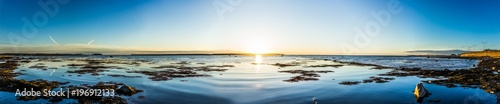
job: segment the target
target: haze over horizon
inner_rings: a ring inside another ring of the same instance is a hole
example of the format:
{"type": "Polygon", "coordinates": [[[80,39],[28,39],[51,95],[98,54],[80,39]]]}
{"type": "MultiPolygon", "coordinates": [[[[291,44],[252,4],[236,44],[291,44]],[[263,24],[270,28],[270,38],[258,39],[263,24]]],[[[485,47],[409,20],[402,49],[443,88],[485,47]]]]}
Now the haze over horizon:
{"type": "Polygon", "coordinates": [[[190,51],[269,53],[302,54],[376,54],[399,55],[421,50],[438,51],[460,50],[462,51],[481,50],[485,48],[499,49],[500,40],[500,13],[499,9],[500,1],[492,0],[485,0],[478,2],[467,0],[398,0],[306,0],[243,0],[232,2],[224,0],[131,0],[124,2],[117,0],[65,0],[41,0],[41,5],[35,0],[0,0],[0,53],[122,53],[144,51],[190,51]],[[379,30],[374,36],[369,35],[370,30],[379,30]],[[52,4],[48,9],[44,6],[52,3],[57,5],[55,10],[52,4]],[[389,14],[390,18],[383,15],[385,10],[389,14]],[[360,31],[369,36],[359,36],[360,31]],[[367,26],[374,26],[379,28],[364,28],[367,26]]]}

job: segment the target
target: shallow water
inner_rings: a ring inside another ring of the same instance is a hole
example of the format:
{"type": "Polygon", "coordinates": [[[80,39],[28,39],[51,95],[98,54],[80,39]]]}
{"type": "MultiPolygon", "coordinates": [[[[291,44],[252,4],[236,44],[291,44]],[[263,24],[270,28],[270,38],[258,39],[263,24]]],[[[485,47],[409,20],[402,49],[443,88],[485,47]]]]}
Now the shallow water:
{"type": "MultiPolygon", "coordinates": [[[[370,103],[417,103],[412,91],[417,83],[424,79],[412,76],[406,77],[393,77],[397,79],[384,83],[363,83],[351,86],[338,84],[343,81],[360,81],[369,77],[388,72],[393,69],[373,70],[369,67],[351,66],[343,66],[338,68],[330,67],[323,67],[311,68],[303,65],[338,64],[333,62],[313,59],[334,59],[344,61],[354,61],[398,67],[423,67],[428,69],[457,68],[467,68],[478,62],[476,60],[446,59],[411,57],[383,57],[351,56],[268,56],[258,60],[252,56],[114,56],[113,59],[136,60],[146,60],[150,62],[141,62],[142,65],[106,64],[112,66],[126,67],[126,69],[111,69],[107,72],[102,72],[100,76],[93,76],[86,74],[66,73],[66,71],[79,69],[62,66],[68,64],[81,62],[67,59],[84,59],[88,57],[67,57],[53,57],[64,61],[60,62],[42,61],[23,64],[16,72],[24,70],[27,75],[22,75],[15,78],[28,80],[41,79],[56,81],[70,81],[69,85],[94,84],[100,81],[109,81],[122,82],[128,85],[145,91],[129,97],[124,96],[131,103],[164,103],[171,104],[188,103],[251,104],[296,104],[313,103],[311,98],[315,97],[320,104],[345,103],[365,104],[370,103]],[[152,81],[145,75],[138,73],[126,73],[126,71],[141,70],[162,70],[151,68],[163,65],[170,65],[181,61],[191,62],[185,66],[204,66],[196,63],[203,63],[207,65],[235,65],[224,72],[200,72],[212,75],[212,77],[176,78],[166,81],[152,81]],[[334,73],[320,73],[319,81],[303,81],[291,83],[282,81],[299,74],[281,73],[277,71],[297,69],[306,70],[330,70],[334,73]],[[49,67],[56,67],[59,69],[52,69],[44,70],[27,68],[38,63],[43,63],[49,67]],[[299,66],[281,67],[269,65],[276,63],[289,63],[292,62],[303,63],[299,66]],[[143,76],[140,78],[133,78],[111,77],[106,74],[117,74],[133,76],[143,76]],[[145,99],[139,99],[138,96],[145,96],[145,99]],[[255,65],[256,61],[263,61],[255,65]],[[187,80],[187,82],[180,81],[187,80]]],[[[464,88],[460,87],[452,88],[424,83],[424,86],[433,94],[423,100],[423,103],[429,103],[428,100],[442,100],[438,103],[451,104],[466,104],[496,103],[496,96],[485,92],[478,88],[464,88]]],[[[16,101],[14,93],[0,92],[0,103],[25,103],[48,102],[43,99],[32,101],[16,101]]],[[[109,56],[95,56],[91,59],[109,59],[109,56]]],[[[66,99],[62,102],[74,102],[74,100],[66,99]]]]}
{"type": "Polygon", "coordinates": [[[418,57],[396,56],[304,56],[307,57],[312,57],[324,59],[329,59],[342,61],[347,62],[356,62],[363,63],[380,65],[392,67],[396,67],[417,68],[428,69],[437,70],[450,69],[448,70],[463,69],[467,69],[472,68],[480,61],[478,60],[457,59],[449,58],[436,58],[418,57]]]}

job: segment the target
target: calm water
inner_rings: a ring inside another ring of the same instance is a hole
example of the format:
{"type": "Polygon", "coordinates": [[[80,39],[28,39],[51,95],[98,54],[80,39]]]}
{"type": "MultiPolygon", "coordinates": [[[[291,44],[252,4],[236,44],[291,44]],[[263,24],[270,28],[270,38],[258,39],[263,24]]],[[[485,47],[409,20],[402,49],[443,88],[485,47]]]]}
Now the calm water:
{"type": "MultiPolygon", "coordinates": [[[[195,103],[244,104],[305,104],[312,103],[312,98],[316,97],[318,104],[330,104],[339,103],[343,104],[352,103],[360,104],[375,103],[379,104],[394,103],[400,104],[417,103],[412,92],[418,82],[425,79],[412,76],[408,77],[399,77],[387,83],[364,83],[350,86],[338,84],[343,81],[360,81],[369,77],[388,72],[393,69],[373,70],[369,67],[351,66],[345,66],[337,68],[329,67],[307,68],[303,65],[338,64],[333,62],[313,59],[332,59],[344,61],[352,61],[398,67],[421,67],[427,69],[442,69],[447,68],[451,69],[470,68],[473,64],[477,64],[477,60],[445,59],[418,57],[391,57],[369,56],[288,56],[280,57],[224,56],[116,56],[112,59],[119,59],[130,60],[135,59],[146,60],[150,62],[141,62],[141,66],[117,64],[109,64],[107,65],[125,67],[130,70],[118,69],[106,69],[110,72],[105,72],[101,74],[118,74],[134,76],[144,76],[140,78],[132,78],[110,77],[105,75],[95,76],[84,74],[80,77],[72,73],[66,73],[66,71],[79,69],[63,66],[72,63],[85,63],[80,61],[70,60],[68,59],[83,59],[88,57],[55,57],[63,62],[35,61],[24,65],[15,71],[26,70],[26,75],[21,75],[16,78],[25,80],[43,79],[57,81],[69,81],[71,85],[88,84],[93,85],[100,81],[109,81],[122,82],[135,88],[144,90],[144,92],[128,97],[130,103],[149,103],[153,104],[160,103],[174,104],[195,103]],[[170,65],[183,61],[191,63],[185,66],[203,66],[195,63],[204,63],[208,65],[236,65],[225,72],[200,72],[212,75],[212,77],[178,78],[166,81],[152,81],[142,74],[136,73],[125,73],[131,70],[161,70],[152,68],[163,65],[170,65]],[[281,73],[277,71],[296,69],[307,70],[330,70],[334,73],[320,73],[319,81],[304,81],[292,83],[282,81],[299,74],[281,73]],[[43,63],[49,67],[57,67],[58,69],[41,70],[27,68],[38,63],[43,63]],[[276,63],[289,63],[291,62],[302,63],[301,66],[286,67],[282,68],[270,65],[276,63]],[[145,99],[139,99],[138,96],[145,96],[145,99]],[[179,80],[188,80],[185,83],[179,80]]],[[[449,104],[473,104],[496,103],[496,96],[485,92],[478,88],[464,88],[460,87],[452,88],[424,83],[425,87],[433,94],[426,98],[423,103],[431,103],[427,100],[442,100],[438,103],[449,104]]],[[[17,101],[13,93],[0,92],[0,103],[25,103],[48,102],[42,99],[35,101],[17,101]]],[[[109,57],[89,57],[95,59],[105,59],[109,57]]],[[[67,99],[63,102],[75,102],[67,99]]]]}

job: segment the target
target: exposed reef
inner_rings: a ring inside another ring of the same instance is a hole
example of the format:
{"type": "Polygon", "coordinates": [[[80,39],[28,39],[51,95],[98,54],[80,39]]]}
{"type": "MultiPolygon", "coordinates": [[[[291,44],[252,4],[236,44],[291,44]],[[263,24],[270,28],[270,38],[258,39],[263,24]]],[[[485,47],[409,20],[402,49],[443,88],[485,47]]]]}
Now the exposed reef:
{"type": "Polygon", "coordinates": [[[321,76],[317,73],[330,73],[335,71],[323,70],[318,71],[312,70],[307,71],[305,70],[288,70],[284,71],[278,71],[282,73],[301,74],[299,76],[295,76],[290,78],[291,79],[283,80],[285,82],[291,82],[308,81],[313,81],[318,80],[320,79],[316,78],[321,76]]]}
{"type": "MultiPolygon", "coordinates": [[[[83,84],[79,86],[71,85],[66,85],[71,82],[67,82],[49,81],[40,79],[27,81],[23,79],[16,79],[17,76],[22,75],[22,73],[14,72],[20,65],[19,62],[27,62],[26,58],[22,58],[11,56],[0,56],[1,63],[0,64],[0,91],[9,92],[13,93],[20,89],[31,89],[31,88],[35,91],[41,91],[42,95],[48,92],[43,92],[44,89],[51,90],[58,88],[62,88],[71,90],[78,89],[111,89],[116,91],[116,96],[105,97],[103,96],[73,96],[69,95],[65,96],[19,96],[15,99],[27,101],[31,100],[46,99],[52,103],[56,103],[60,102],[64,99],[73,99],[78,101],[78,103],[127,103],[127,100],[118,95],[130,96],[144,91],[128,86],[122,83],[112,82],[100,82],[96,85],[90,86],[86,84],[83,84]]],[[[46,69],[46,67],[41,64],[37,64],[29,68],[42,69],[46,69]]],[[[93,70],[98,69],[103,67],[85,67],[85,69],[93,70]]],[[[44,60],[50,60],[54,62],[59,62],[55,59],[47,58],[44,60]]],[[[81,71],[74,71],[77,72],[83,72],[81,71]]]]}

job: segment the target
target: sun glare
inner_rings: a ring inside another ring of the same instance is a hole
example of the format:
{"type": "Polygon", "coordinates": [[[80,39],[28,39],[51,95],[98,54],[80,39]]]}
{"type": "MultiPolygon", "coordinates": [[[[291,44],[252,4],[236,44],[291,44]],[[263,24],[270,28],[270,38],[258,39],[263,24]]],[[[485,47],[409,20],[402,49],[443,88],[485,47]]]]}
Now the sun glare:
{"type": "Polygon", "coordinates": [[[263,42],[259,41],[254,41],[251,43],[252,44],[248,46],[247,52],[255,54],[262,54],[269,53],[271,52],[267,44],[263,42]]]}
{"type": "Polygon", "coordinates": [[[255,68],[257,73],[259,73],[261,68],[261,63],[263,62],[262,55],[255,55],[255,59],[256,67],[255,68]]]}
{"type": "Polygon", "coordinates": [[[262,61],[262,55],[256,55],[255,58],[255,63],[259,64],[262,63],[263,59],[262,61]]]}

